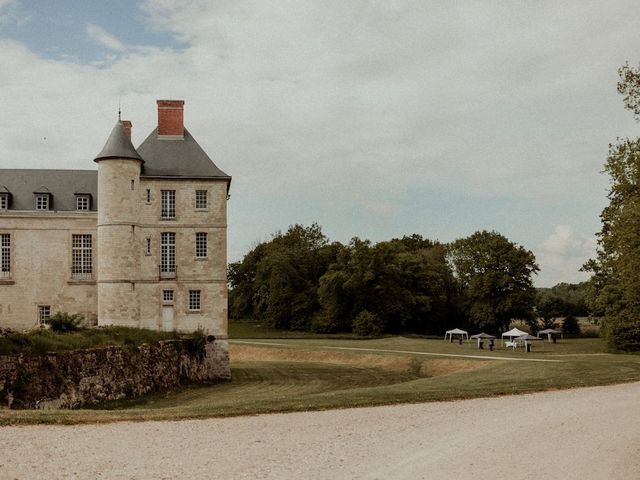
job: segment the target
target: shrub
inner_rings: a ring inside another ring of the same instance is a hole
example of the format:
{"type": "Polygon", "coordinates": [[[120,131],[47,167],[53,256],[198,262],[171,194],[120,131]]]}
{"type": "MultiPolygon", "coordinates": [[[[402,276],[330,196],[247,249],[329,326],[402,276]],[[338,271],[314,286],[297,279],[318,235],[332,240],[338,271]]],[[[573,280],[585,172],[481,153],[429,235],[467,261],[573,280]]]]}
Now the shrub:
{"type": "Polygon", "coordinates": [[[57,312],[50,317],[47,323],[53,331],[62,333],[67,332],[80,331],[84,318],[81,314],[70,314],[66,312],[57,312]]]}
{"type": "Polygon", "coordinates": [[[378,316],[366,310],[362,310],[355,318],[352,322],[352,329],[354,334],[361,336],[380,336],[384,330],[384,323],[378,316]]]}
{"type": "Polygon", "coordinates": [[[608,343],[610,347],[616,350],[629,351],[640,351],[640,321],[619,321],[616,319],[610,319],[605,323],[608,343]]]}
{"type": "Polygon", "coordinates": [[[581,330],[577,318],[572,315],[568,315],[564,320],[562,325],[562,329],[563,333],[568,334],[575,335],[579,335],[581,330]]]}

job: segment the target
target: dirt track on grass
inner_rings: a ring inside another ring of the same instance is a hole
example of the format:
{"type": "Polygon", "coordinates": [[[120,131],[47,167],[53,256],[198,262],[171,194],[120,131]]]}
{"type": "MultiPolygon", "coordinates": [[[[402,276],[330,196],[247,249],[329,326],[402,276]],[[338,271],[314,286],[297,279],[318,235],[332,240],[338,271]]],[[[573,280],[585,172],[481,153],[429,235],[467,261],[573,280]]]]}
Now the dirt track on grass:
{"type": "Polygon", "coordinates": [[[241,479],[548,479],[640,479],[640,382],[622,385],[568,390],[517,396],[422,404],[175,422],[120,423],[103,425],[0,427],[0,478],[15,479],[64,478],[137,479],[218,478],[241,479]]]}

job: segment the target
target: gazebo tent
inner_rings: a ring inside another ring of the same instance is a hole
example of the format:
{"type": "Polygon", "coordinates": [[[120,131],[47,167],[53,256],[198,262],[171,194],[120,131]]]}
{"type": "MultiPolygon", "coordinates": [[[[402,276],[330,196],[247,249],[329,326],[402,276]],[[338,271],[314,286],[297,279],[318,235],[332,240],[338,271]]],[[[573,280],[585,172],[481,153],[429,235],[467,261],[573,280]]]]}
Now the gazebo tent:
{"type": "Polygon", "coordinates": [[[515,338],[520,337],[524,335],[527,335],[527,332],[522,331],[516,328],[514,328],[509,331],[502,334],[502,344],[504,345],[505,336],[506,337],[511,340],[515,338]]]}
{"type": "Polygon", "coordinates": [[[556,335],[561,333],[561,332],[551,328],[549,329],[542,330],[538,332],[538,335],[542,334],[544,335],[545,333],[548,337],[548,341],[551,342],[552,340],[552,335],[556,335]]]}
{"type": "Polygon", "coordinates": [[[524,346],[527,352],[529,352],[528,343],[535,340],[541,340],[541,338],[536,336],[533,336],[529,334],[525,334],[521,336],[516,338],[517,341],[522,341],[524,342],[524,346]]]}
{"type": "Polygon", "coordinates": [[[476,334],[471,336],[470,338],[473,339],[477,339],[478,343],[478,347],[480,347],[480,342],[484,339],[495,339],[496,337],[492,335],[487,334],[483,332],[482,333],[476,334]]]}
{"type": "Polygon", "coordinates": [[[453,335],[460,335],[462,339],[463,338],[466,338],[468,341],[468,332],[465,331],[458,328],[457,328],[450,330],[446,331],[444,339],[447,340],[447,336],[451,340],[453,339],[453,335]]]}

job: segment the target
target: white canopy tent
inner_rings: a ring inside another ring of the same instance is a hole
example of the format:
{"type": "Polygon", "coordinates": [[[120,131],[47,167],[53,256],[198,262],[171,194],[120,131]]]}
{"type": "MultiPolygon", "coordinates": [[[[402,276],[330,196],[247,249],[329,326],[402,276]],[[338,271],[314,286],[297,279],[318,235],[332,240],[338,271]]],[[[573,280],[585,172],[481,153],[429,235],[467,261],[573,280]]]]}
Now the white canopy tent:
{"type": "MultiPolygon", "coordinates": [[[[520,330],[516,328],[514,328],[509,331],[504,333],[501,336],[502,344],[504,347],[505,337],[511,342],[509,343],[514,343],[513,340],[518,337],[520,337],[524,335],[528,335],[528,333],[520,330]]],[[[514,346],[512,345],[507,345],[510,346],[514,346]]]]}
{"type": "Polygon", "coordinates": [[[451,330],[446,331],[444,339],[446,341],[448,337],[451,342],[453,339],[453,335],[460,335],[461,338],[466,338],[468,341],[468,332],[460,329],[456,328],[451,330]]]}

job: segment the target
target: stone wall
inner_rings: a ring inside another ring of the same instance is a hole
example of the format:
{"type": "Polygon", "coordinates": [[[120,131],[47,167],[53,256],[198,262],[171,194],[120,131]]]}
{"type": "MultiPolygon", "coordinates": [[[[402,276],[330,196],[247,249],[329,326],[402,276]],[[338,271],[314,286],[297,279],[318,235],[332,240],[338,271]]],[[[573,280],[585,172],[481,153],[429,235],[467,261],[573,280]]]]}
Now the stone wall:
{"type": "Polygon", "coordinates": [[[214,380],[230,380],[228,342],[209,336],[206,343],[200,344],[187,340],[170,340],[133,348],[109,347],[32,356],[22,355],[0,355],[0,402],[14,409],[39,408],[73,408],[164,391],[184,384],[214,380]]]}

